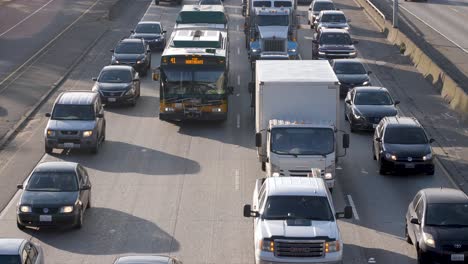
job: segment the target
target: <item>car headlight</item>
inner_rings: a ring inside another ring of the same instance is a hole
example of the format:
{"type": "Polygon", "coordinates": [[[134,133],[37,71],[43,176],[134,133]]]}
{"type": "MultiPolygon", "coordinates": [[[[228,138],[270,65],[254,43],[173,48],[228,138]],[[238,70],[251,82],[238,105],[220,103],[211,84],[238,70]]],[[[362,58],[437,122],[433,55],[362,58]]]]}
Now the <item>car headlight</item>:
{"type": "Polygon", "coordinates": [[[50,130],[47,130],[47,136],[52,137],[54,137],[56,135],[56,131],[52,130],[48,129],[50,130]]]}
{"type": "Polygon", "coordinates": [[[156,42],[162,41],[160,40],[162,39],[158,38],[153,40],[156,42]]]}
{"type": "Polygon", "coordinates": [[[318,54],[321,55],[326,55],[326,53],[321,51],[319,51],[318,54]]]}
{"type": "Polygon", "coordinates": [[[135,63],[140,64],[144,63],[144,59],[140,60],[136,60],[138,61],[135,63]]]}
{"type": "Polygon", "coordinates": [[[174,112],[174,108],[170,107],[165,107],[164,110],[166,112],[174,112]]]}
{"type": "Polygon", "coordinates": [[[275,244],[273,240],[271,239],[263,239],[261,240],[260,241],[260,247],[261,251],[274,252],[275,246],[275,244]]]}
{"type": "Polygon", "coordinates": [[[435,242],[432,235],[428,233],[423,232],[423,239],[426,245],[427,245],[431,247],[435,247],[435,242]]]}
{"type": "Polygon", "coordinates": [[[89,137],[93,135],[93,131],[91,130],[87,130],[89,131],[83,131],[83,137],[89,137]]]}
{"type": "Polygon", "coordinates": [[[361,84],[364,86],[370,85],[370,82],[368,81],[366,81],[361,84]]]}
{"type": "Polygon", "coordinates": [[[352,51],[354,52],[350,52],[349,55],[352,56],[356,55],[356,51],[352,51]]]}
{"type": "Polygon", "coordinates": [[[339,240],[335,240],[337,241],[330,241],[325,243],[325,253],[329,253],[336,252],[340,251],[341,247],[341,244],[339,240]]]}
{"type": "Polygon", "coordinates": [[[385,157],[386,159],[391,160],[395,160],[393,161],[397,160],[397,156],[393,154],[387,153],[386,152],[385,157]]]}
{"type": "Polygon", "coordinates": [[[32,212],[32,210],[31,206],[29,206],[23,205],[19,207],[20,212],[24,213],[28,213],[32,212]]]}
{"type": "Polygon", "coordinates": [[[431,160],[432,158],[432,153],[430,153],[428,154],[424,156],[423,155],[423,160],[426,161],[427,160],[431,160]]]}
{"type": "Polygon", "coordinates": [[[345,30],[349,30],[349,29],[348,25],[347,27],[342,28],[345,30]]]}
{"type": "Polygon", "coordinates": [[[60,208],[60,213],[69,213],[73,212],[74,208],[74,206],[64,206],[60,208]]]}
{"type": "Polygon", "coordinates": [[[135,94],[135,90],[132,86],[132,88],[128,90],[125,94],[126,95],[134,95],[135,94]]]}

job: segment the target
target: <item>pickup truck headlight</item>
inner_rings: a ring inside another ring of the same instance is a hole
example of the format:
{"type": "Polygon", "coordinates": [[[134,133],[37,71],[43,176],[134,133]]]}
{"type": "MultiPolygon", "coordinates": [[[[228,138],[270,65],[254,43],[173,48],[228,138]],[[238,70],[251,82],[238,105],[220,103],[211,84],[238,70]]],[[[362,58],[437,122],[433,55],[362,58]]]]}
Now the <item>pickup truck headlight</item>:
{"type": "Polygon", "coordinates": [[[326,53],[321,51],[319,51],[318,54],[321,55],[326,55],[326,53]]]}
{"type": "Polygon", "coordinates": [[[351,56],[355,56],[356,55],[356,51],[352,51],[354,52],[350,52],[349,55],[351,56]]]}
{"type": "Polygon", "coordinates": [[[89,131],[83,131],[83,137],[88,137],[92,136],[93,132],[92,130],[87,130],[89,131]]]}
{"type": "Polygon", "coordinates": [[[426,161],[427,160],[431,160],[432,158],[432,153],[430,153],[428,154],[424,156],[423,155],[423,160],[426,161]]]}
{"type": "Polygon", "coordinates": [[[330,241],[325,243],[325,253],[329,253],[336,252],[340,251],[341,248],[340,241],[338,240],[334,241],[330,241]]]}
{"type": "Polygon", "coordinates": [[[428,233],[423,232],[423,239],[426,245],[431,247],[435,247],[435,242],[432,235],[428,233]]]}
{"type": "Polygon", "coordinates": [[[385,156],[386,159],[391,160],[395,160],[393,161],[397,160],[397,156],[389,153],[386,153],[385,156]]]}
{"type": "Polygon", "coordinates": [[[29,206],[23,205],[19,207],[19,211],[23,213],[28,213],[32,212],[32,210],[31,206],[29,206]]]}
{"type": "Polygon", "coordinates": [[[135,94],[135,90],[132,86],[132,88],[128,90],[125,94],[126,95],[134,95],[135,94]]]}
{"type": "Polygon", "coordinates": [[[74,208],[74,206],[64,206],[60,208],[60,213],[69,213],[73,212],[74,208]]]}
{"type": "Polygon", "coordinates": [[[275,246],[275,244],[273,240],[269,239],[262,239],[264,240],[260,240],[260,247],[261,251],[272,252],[274,252],[275,246]]]}
{"type": "Polygon", "coordinates": [[[50,130],[47,130],[47,136],[52,137],[54,137],[56,135],[56,131],[52,130],[48,129],[50,130]]]}

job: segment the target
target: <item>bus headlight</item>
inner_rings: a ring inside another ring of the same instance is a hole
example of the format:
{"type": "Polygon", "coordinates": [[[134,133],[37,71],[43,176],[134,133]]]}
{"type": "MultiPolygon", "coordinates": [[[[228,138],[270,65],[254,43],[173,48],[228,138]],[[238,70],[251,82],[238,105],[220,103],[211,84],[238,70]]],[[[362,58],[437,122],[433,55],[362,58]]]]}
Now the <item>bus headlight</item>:
{"type": "Polygon", "coordinates": [[[174,112],[174,108],[170,107],[165,107],[164,110],[166,112],[174,112]]]}
{"type": "Polygon", "coordinates": [[[218,107],[216,108],[212,108],[212,112],[222,112],[222,109],[218,107]]]}

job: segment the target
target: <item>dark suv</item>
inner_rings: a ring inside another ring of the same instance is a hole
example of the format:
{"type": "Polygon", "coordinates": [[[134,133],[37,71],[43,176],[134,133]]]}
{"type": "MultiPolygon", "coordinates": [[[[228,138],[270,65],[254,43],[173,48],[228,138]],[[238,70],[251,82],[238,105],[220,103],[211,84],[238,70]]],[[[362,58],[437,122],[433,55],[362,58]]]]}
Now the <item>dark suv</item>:
{"type": "Polygon", "coordinates": [[[343,29],[323,29],[317,33],[312,45],[312,59],[326,59],[349,58],[355,58],[357,54],[357,49],[353,46],[358,42],[352,40],[350,35],[347,30],[343,29]]]}
{"type": "Polygon", "coordinates": [[[143,39],[148,47],[152,50],[164,50],[166,43],[166,32],[163,28],[162,23],[155,21],[140,21],[137,25],[134,30],[131,31],[132,34],[129,36],[132,38],[138,38],[143,39]]]}
{"type": "Polygon", "coordinates": [[[373,138],[373,158],[379,161],[380,169],[380,174],[384,174],[391,171],[404,170],[411,170],[422,171],[429,175],[434,175],[433,152],[430,143],[434,142],[434,139],[428,139],[424,130],[420,123],[415,118],[394,116],[392,117],[384,117],[380,122],[375,130],[373,138]]]}
{"type": "Polygon", "coordinates": [[[468,196],[463,192],[459,190],[447,188],[429,188],[420,190],[409,205],[406,215],[406,221],[405,236],[407,242],[414,245],[417,252],[418,263],[468,263],[468,196]]]}
{"type": "Polygon", "coordinates": [[[143,39],[127,38],[119,41],[115,49],[110,49],[113,54],[111,61],[111,65],[129,65],[133,67],[142,76],[146,75],[147,72],[151,66],[151,51],[147,47],[143,39]]]}

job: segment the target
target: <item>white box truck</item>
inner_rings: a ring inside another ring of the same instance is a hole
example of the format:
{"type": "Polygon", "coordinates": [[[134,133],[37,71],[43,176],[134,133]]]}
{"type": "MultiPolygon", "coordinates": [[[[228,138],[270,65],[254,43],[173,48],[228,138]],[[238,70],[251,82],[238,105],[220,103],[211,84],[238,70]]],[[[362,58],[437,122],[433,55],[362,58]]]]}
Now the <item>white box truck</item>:
{"type": "Polygon", "coordinates": [[[256,142],[258,157],[262,164],[262,169],[266,171],[267,176],[309,176],[313,168],[318,168],[330,189],[334,187],[335,179],[335,168],[338,158],[349,145],[349,134],[342,133],[342,142],[338,142],[338,135],[342,132],[339,127],[340,121],[338,116],[342,116],[339,105],[339,87],[338,80],[328,61],[306,60],[288,61],[261,60],[257,61],[255,77],[255,96],[256,142]]]}

